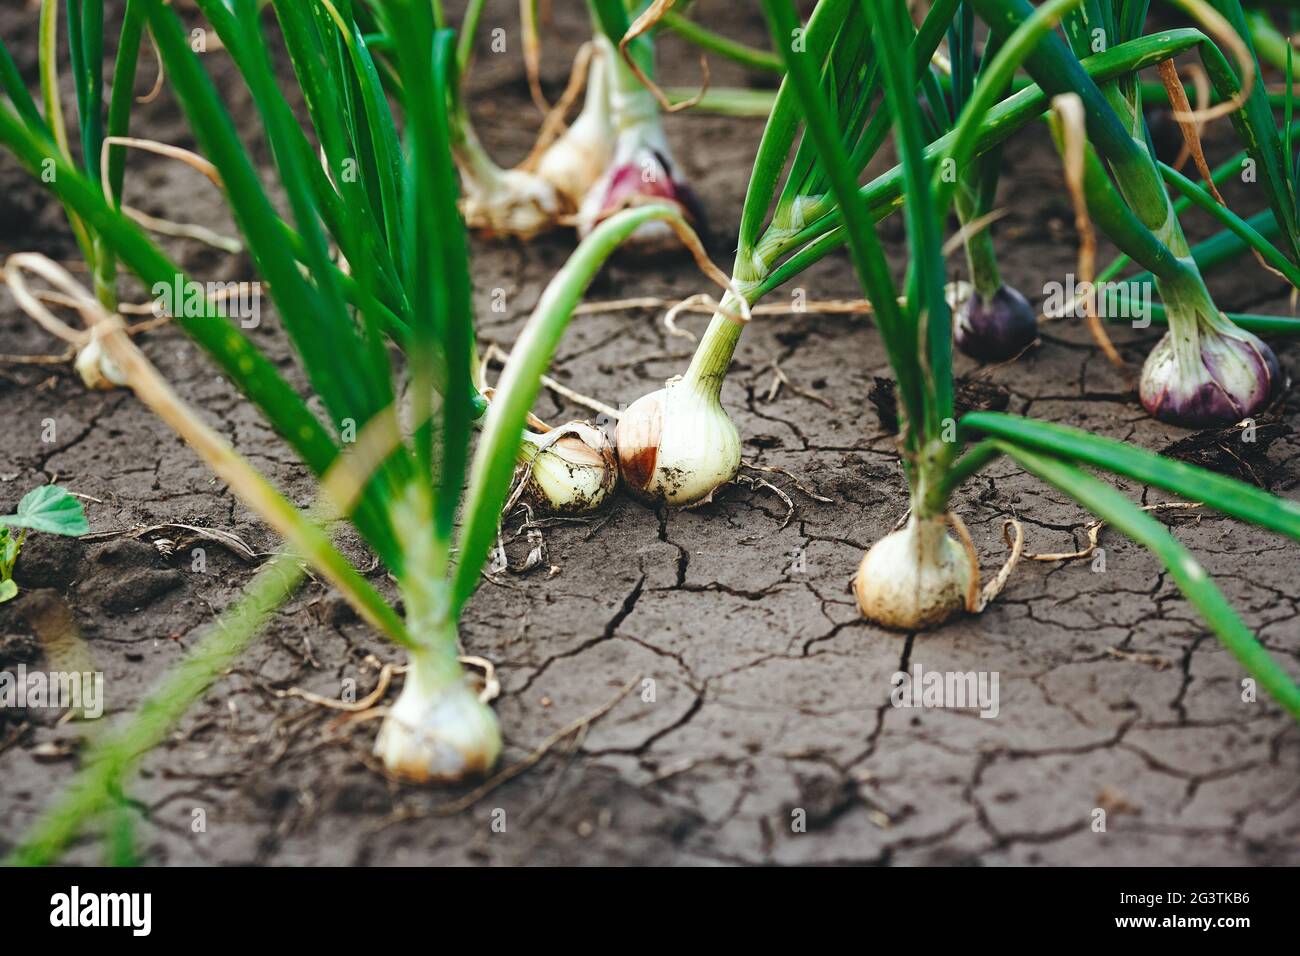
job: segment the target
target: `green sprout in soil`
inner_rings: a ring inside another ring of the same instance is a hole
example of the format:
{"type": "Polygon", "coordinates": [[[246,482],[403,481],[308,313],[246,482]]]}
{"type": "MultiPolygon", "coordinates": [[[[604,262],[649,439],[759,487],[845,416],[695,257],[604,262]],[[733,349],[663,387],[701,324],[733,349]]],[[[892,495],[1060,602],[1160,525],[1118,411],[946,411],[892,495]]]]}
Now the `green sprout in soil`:
{"type": "Polygon", "coordinates": [[[14,514],[0,516],[0,604],[17,597],[18,587],[13,578],[13,570],[28,533],[32,531],[78,538],[89,530],[81,502],[66,490],[56,485],[44,485],[33,489],[22,498],[14,514]]]}

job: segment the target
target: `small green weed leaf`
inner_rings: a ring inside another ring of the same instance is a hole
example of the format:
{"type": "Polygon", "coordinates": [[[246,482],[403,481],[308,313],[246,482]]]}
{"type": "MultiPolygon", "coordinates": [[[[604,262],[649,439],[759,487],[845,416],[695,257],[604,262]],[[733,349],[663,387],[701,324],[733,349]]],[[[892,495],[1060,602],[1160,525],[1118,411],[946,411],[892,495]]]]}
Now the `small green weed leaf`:
{"type": "Polygon", "coordinates": [[[87,533],[89,529],[81,502],[60,486],[46,485],[35,488],[26,494],[20,502],[16,514],[0,517],[0,522],[13,526],[42,532],[76,537],[87,533]]]}

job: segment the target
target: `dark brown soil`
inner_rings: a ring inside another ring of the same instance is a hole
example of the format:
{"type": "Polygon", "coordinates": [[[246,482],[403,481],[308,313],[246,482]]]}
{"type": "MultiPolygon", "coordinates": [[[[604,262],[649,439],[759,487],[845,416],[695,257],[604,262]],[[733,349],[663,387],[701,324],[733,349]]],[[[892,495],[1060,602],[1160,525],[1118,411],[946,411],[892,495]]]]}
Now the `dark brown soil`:
{"type": "MultiPolygon", "coordinates": [[[[366,763],[376,724],[359,724],[349,742],[327,739],[334,713],[281,693],[294,687],[333,697],[350,678],[364,695],[398,652],[351,616],[324,585],[309,582],[143,766],[132,787],[142,859],[149,864],[629,863],[1266,864],[1300,863],[1300,731],[1271,701],[1242,702],[1241,671],[1145,550],[1106,532],[1104,574],[1090,562],[1023,563],[1001,598],[983,614],[922,635],[889,634],[861,621],[847,585],[865,548],[893,527],[907,505],[897,458],[867,391],[888,369],[877,334],[865,320],[803,314],[756,320],[743,338],[723,397],[743,436],[746,461],[786,469],[833,504],[811,500],[784,474],[765,474],[796,502],[792,521],[779,497],[761,485],[733,487],[699,510],[657,513],[620,496],[605,516],[546,527],[547,563],[556,567],[482,586],[462,627],[466,651],[494,661],[503,684],[499,710],[509,765],[637,679],[634,691],[601,720],[462,813],[438,815],[453,793],[391,784],[366,763]],[[999,671],[1002,703],[996,720],[965,711],[894,709],[889,676],[919,664],[927,670],[999,671]],[[813,401],[789,387],[770,397],[774,362],[813,401]],[[1094,809],[1108,810],[1106,832],[1093,832],[1094,809]]],[[[262,553],[279,543],[131,394],[86,392],[68,366],[0,365],[0,509],[8,510],[30,486],[53,480],[86,497],[91,528],[100,535],[171,523],[232,531],[262,553]],[[58,438],[42,443],[42,420],[53,418],[58,438]]],[[[19,565],[20,598],[0,608],[0,669],[45,660],[29,619],[53,598],[69,608],[107,684],[107,722],[127,712],[248,580],[258,562],[170,527],[135,538],[30,539],[19,565]],[[191,570],[195,546],[206,548],[206,571],[191,570]]],[[[1072,424],[1159,451],[1190,435],[1150,420],[1078,322],[1058,321],[1018,363],[986,373],[1015,412],[1072,424]]],[[[1163,514],[1291,673],[1300,673],[1294,543],[1208,513],[1163,514]]],[[[1003,191],[1011,211],[997,231],[1005,277],[1031,297],[1074,268],[1073,216],[1045,129],[1030,128],[1007,149],[1003,191]]],[[[553,366],[557,379],[612,404],[629,403],[685,368],[690,343],[667,335],[657,313],[623,311],[576,317],[553,366]]],[[[0,855],[14,844],[76,771],[78,747],[101,725],[57,722],[53,712],[0,710],[0,855]]],[[[974,533],[988,574],[1001,564],[1003,518],[1023,520],[1031,552],[1070,551],[1083,544],[1090,515],[1006,462],[963,487],[953,504],[974,533]]],[[[180,331],[150,332],[143,347],[184,396],[298,503],[312,488],[291,454],[180,331]]],[[[761,121],[687,115],[668,118],[669,139],[712,218],[715,257],[727,263],[761,121]]],[[[475,245],[481,338],[507,346],[574,242],[560,233],[527,246],[475,245]],[[486,308],[495,288],[505,289],[507,313],[486,308]]],[[[507,162],[523,156],[536,124],[516,52],[515,3],[491,3],[484,25],[508,30],[512,53],[480,56],[470,86],[484,140],[507,162]]],[[[0,253],[37,249],[68,260],[76,251],[57,209],[8,159],[0,159],[0,253]]],[[[234,232],[218,196],[187,168],[133,155],[127,199],[149,212],[234,232]]],[[[613,263],[591,289],[592,301],[642,294],[677,298],[709,288],[687,259],[613,263]]],[[[1276,493],[1297,496],[1296,398],[1287,400],[1252,467],[1276,493]]],[[[1212,281],[1224,308],[1287,312],[1281,283],[1244,259],[1212,281]]],[[[544,71],[553,96],[585,31],[578,4],[558,4],[544,71]]],[[[0,353],[58,352],[0,289],[0,353]]],[[[846,257],[835,255],[799,279],[810,300],[861,295],[846,257]]],[[[250,262],[193,245],[168,243],[198,278],[250,278],[250,262]]],[[[35,60],[35,13],[19,3],[0,14],[0,31],[29,77],[35,60]]],[[[135,129],[182,146],[192,143],[168,92],[138,113],[135,129]]],[[[218,50],[208,64],[246,133],[256,127],[241,82],[218,50]]],[[[761,24],[740,22],[727,3],[700,0],[699,13],[731,34],[761,43],[761,24]]],[[[668,39],[661,54],[666,83],[696,81],[695,53],[668,39]]],[[[1114,335],[1134,371],[1159,332],[1115,328],[1114,335]]],[[[252,335],[296,375],[273,313],[252,335]]],[[[536,411],[554,422],[587,414],[548,392],[536,411]]],[[[104,842],[93,832],[68,852],[68,861],[99,862],[104,842]]],[[[1219,440],[1181,449],[1213,467],[1219,440]]],[[[715,85],[753,80],[715,62],[715,85]]],[[[373,565],[354,535],[343,546],[362,569],[373,565]]],[[[1119,482],[1135,501],[1162,502],[1161,493],[1119,482]]],[[[1263,200],[1243,186],[1229,200],[1253,211],[1263,200]]],[[[1211,139],[1213,158],[1230,149],[1226,124],[1211,139]]],[[[1283,367],[1294,368],[1299,351],[1278,342],[1283,367]]],[[[368,576],[391,592],[381,568],[368,576]]],[[[897,249],[900,224],[884,229],[897,249]]]]}

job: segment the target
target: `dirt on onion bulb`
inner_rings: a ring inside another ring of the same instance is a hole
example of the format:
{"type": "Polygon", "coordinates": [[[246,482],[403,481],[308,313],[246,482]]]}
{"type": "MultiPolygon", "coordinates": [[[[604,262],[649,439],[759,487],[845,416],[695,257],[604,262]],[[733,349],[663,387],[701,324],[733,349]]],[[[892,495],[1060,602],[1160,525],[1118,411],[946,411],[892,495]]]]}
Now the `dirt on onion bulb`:
{"type": "Polygon", "coordinates": [[[943,517],[920,519],[911,515],[906,525],[880,539],[864,555],[854,581],[854,590],[862,613],[872,621],[893,629],[914,630],[937,626],[965,610],[973,572],[969,558],[962,545],[948,535],[943,517]]]}
{"type": "Polygon", "coordinates": [[[686,377],[635,401],[620,417],[615,438],[621,475],[630,492],[643,501],[681,506],[708,500],[719,486],[734,479],[740,464],[740,439],[736,428],[713,392],[686,377]]]}
{"type": "Polygon", "coordinates": [[[391,774],[416,783],[453,782],[486,774],[495,764],[501,749],[501,736],[495,713],[478,696],[458,667],[449,675],[448,669],[436,667],[422,655],[413,655],[405,677],[403,689],[383,720],[373,751],[391,774]]]}
{"type": "Polygon", "coordinates": [[[1270,347],[1254,335],[1230,323],[1225,317],[1202,318],[1170,329],[1151,352],[1143,366],[1139,390],[1142,405],[1157,419],[1187,427],[1206,427],[1233,424],[1258,412],[1268,401],[1281,378],[1278,360],[1270,347]]]}
{"type": "Polygon", "coordinates": [[[961,292],[969,293],[956,305],[954,319],[954,343],[964,354],[982,362],[998,362],[1011,360],[1034,342],[1038,333],[1037,314],[1021,292],[1003,283],[988,299],[971,286],[961,282],[961,292]]]}
{"type": "Polygon", "coordinates": [[[525,431],[521,445],[520,461],[529,471],[524,493],[533,502],[554,513],[580,513],[597,509],[606,501],[617,485],[618,467],[614,449],[604,432],[585,422],[572,422],[542,434],[525,431]]]}

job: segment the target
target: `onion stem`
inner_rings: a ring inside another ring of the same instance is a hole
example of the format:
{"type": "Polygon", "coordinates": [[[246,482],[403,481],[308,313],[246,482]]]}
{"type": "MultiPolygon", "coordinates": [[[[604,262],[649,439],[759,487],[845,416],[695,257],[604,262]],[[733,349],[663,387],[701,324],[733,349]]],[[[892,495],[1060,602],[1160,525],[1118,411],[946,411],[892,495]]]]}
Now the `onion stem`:
{"type": "MultiPolygon", "coordinates": [[[[964,237],[963,243],[973,286],[977,294],[987,299],[992,298],[1003,284],[989,228],[969,228],[964,237]]],[[[974,198],[966,187],[959,188],[954,198],[960,224],[965,229],[983,213],[976,206],[974,198]]]]}
{"type": "MultiPolygon", "coordinates": [[[[51,133],[59,154],[71,164],[72,160],[62,105],[58,67],[58,34],[59,0],[42,0],[38,34],[40,83],[47,128],[51,133]]],[[[84,260],[94,270],[96,261],[94,247],[85,224],[76,212],[64,207],[84,260]]]]}
{"type": "Polygon", "coordinates": [[[748,68],[776,73],[783,73],[780,57],[768,51],[755,49],[717,33],[672,10],[668,10],[662,16],[661,23],[689,42],[703,49],[717,54],[748,68]]]}
{"type": "Polygon", "coordinates": [[[723,382],[743,330],[743,323],[726,313],[736,305],[736,298],[729,291],[721,301],[719,311],[713,316],[694,353],[682,379],[716,398],[720,395],[723,382]]]}

